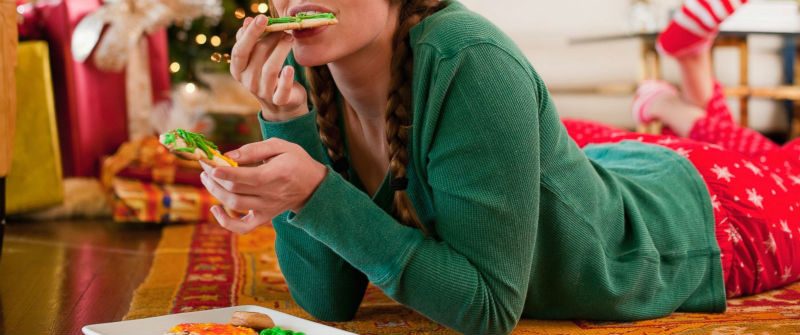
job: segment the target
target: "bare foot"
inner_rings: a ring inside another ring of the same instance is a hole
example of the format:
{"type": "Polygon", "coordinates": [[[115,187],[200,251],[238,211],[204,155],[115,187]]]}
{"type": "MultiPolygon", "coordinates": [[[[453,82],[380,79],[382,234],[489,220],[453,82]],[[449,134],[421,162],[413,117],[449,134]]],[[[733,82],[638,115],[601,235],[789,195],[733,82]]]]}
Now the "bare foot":
{"type": "Polygon", "coordinates": [[[662,95],[654,98],[647,113],[653,118],[661,121],[664,125],[670,127],[679,137],[688,137],[695,122],[705,116],[705,110],[687,102],[678,97],[669,95],[662,95]]]}

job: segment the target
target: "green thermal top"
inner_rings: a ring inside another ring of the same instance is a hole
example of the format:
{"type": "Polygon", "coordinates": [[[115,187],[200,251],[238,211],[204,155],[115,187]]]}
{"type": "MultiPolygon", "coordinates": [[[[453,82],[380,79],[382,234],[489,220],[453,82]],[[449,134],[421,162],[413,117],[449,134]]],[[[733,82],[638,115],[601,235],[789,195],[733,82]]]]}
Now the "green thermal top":
{"type": "Polygon", "coordinates": [[[430,236],[400,223],[389,214],[393,198],[388,173],[376,194],[370,198],[351,168],[352,184],[333,171],[315,125],[315,111],[281,123],[260,120],[264,138],[278,137],[301,145],[313,158],[328,165],[328,174],[299,213],[285,212],[274,219],[278,260],[293,297],[300,306],[320,320],[339,321],[353,319],[369,281],[397,301],[446,326],[467,334],[508,334],[521,318],[613,320],[634,320],[661,317],[676,311],[721,312],[726,308],[719,248],[715,239],[713,213],[706,185],[689,161],[665,148],[632,142],[578,148],[565,131],[543,82],[514,43],[485,19],[454,1],[413,28],[410,37],[414,59],[413,82],[413,124],[410,131],[408,193],[423,223],[433,232],[430,236]]]}

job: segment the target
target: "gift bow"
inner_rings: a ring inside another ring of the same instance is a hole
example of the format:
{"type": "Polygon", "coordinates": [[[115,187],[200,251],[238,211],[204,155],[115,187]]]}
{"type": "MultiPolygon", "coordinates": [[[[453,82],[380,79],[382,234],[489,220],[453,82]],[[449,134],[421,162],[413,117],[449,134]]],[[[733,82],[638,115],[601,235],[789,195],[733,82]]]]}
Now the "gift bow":
{"type": "Polygon", "coordinates": [[[218,20],[222,13],[221,0],[105,0],[104,5],[93,12],[86,15],[79,23],[74,30],[71,43],[73,56],[77,61],[84,62],[93,54],[92,60],[96,67],[104,71],[119,72],[124,69],[126,74],[126,97],[129,137],[134,140],[150,135],[153,131],[150,120],[150,115],[153,105],[152,97],[143,96],[142,92],[152,92],[152,85],[150,81],[147,44],[144,36],[175,22],[189,23],[198,17],[205,16],[213,20],[218,20]],[[103,29],[107,24],[108,28],[103,34],[103,29]]]}

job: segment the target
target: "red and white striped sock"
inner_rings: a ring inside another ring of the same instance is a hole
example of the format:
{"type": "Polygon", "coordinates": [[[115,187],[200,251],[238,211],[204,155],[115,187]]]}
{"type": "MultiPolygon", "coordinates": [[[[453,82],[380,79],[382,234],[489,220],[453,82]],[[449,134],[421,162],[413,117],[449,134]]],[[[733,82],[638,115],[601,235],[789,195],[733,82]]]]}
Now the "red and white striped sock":
{"type": "Polygon", "coordinates": [[[697,53],[709,49],[721,23],[749,0],[687,0],[664,31],[659,36],[657,45],[661,53],[672,56],[680,56],[697,53]]]}

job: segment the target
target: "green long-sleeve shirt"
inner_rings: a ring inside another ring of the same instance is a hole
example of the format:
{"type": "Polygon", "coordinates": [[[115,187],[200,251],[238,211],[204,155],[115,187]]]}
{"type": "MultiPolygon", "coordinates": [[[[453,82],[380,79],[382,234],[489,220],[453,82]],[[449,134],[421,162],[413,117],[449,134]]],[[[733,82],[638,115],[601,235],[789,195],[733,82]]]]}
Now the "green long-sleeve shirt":
{"type": "MultiPolygon", "coordinates": [[[[725,299],[719,252],[714,233],[710,199],[701,177],[688,161],[667,149],[633,142],[587,147],[583,152],[567,135],[543,82],[511,40],[483,18],[452,0],[449,6],[421,22],[410,34],[414,60],[413,95],[413,121],[408,148],[410,157],[408,193],[423,223],[436,234],[426,237],[421,231],[399,224],[389,213],[392,194],[387,175],[373,199],[365,193],[354,170],[352,184],[331,169],[300,213],[287,212],[275,218],[277,257],[294,299],[311,314],[323,320],[349,320],[356,312],[368,282],[374,283],[390,297],[451,328],[470,334],[502,334],[510,332],[521,318],[632,320],[659,317],[677,311],[725,311],[725,299]]],[[[330,164],[317,131],[314,112],[285,122],[261,122],[264,138],[279,137],[299,144],[321,163],[330,164]]]]}

